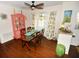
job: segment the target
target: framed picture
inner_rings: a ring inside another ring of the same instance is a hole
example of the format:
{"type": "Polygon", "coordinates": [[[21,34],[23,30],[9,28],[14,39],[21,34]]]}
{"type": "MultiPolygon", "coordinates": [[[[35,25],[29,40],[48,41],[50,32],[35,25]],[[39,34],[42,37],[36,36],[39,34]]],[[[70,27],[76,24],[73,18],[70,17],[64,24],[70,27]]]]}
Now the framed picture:
{"type": "Polygon", "coordinates": [[[63,24],[66,23],[70,23],[71,21],[72,10],[65,10],[64,13],[64,17],[63,24]]]}
{"type": "Polygon", "coordinates": [[[7,17],[7,15],[3,13],[0,14],[1,19],[6,19],[7,17]]]}

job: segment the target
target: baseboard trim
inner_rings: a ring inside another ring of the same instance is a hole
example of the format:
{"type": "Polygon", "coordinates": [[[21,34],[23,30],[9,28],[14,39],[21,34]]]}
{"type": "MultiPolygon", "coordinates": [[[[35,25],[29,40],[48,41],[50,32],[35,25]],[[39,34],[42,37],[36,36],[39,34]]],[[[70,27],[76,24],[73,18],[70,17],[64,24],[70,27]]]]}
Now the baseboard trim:
{"type": "Polygon", "coordinates": [[[4,42],[0,42],[2,44],[6,43],[14,39],[10,39],[10,40],[4,42]]]}

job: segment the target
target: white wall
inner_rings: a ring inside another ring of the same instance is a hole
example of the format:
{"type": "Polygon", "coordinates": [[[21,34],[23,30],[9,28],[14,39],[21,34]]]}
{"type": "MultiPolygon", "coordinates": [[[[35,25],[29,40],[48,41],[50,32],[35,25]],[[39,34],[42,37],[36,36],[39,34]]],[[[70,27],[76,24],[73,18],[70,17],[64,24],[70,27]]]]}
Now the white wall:
{"type": "MultiPolygon", "coordinates": [[[[73,32],[74,34],[75,32],[75,38],[72,38],[71,45],[75,45],[75,46],[79,45],[79,30],[75,30],[75,26],[77,19],[77,12],[79,12],[79,2],[74,2],[76,1],[72,2],[63,2],[63,13],[65,9],[66,10],[72,10],[71,23],[71,29],[73,32]]],[[[63,18],[62,17],[62,19],[63,19],[63,18]]]]}
{"type": "Polygon", "coordinates": [[[60,5],[49,7],[43,10],[46,11],[50,12],[53,11],[57,11],[56,19],[55,24],[55,33],[58,33],[58,30],[64,18],[64,11],[67,10],[72,10],[71,23],[71,29],[73,32],[74,34],[75,32],[75,38],[72,38],[71,43],[71,45],[75,45],[75,46],[79,45],[79,30],[75,30],[75,25],[77,21],[77,12],[79,12],[79,7],[78,9],[79,5],[79,2],[64,2],[62,3],[64,4],[60,5]]]}
{"type": "Polygon", "coordinates": [[[0,18],[0,42],[3,43],[13,39],[13,35],[12,31],[13,33],[12,29],[13,31],[12,26],[12,20],[11,22],[12,18],[11,20],[11,14],[13,14],[14,7],[16,11],[16,12],[20,12],[21,10],[21,9],[13,6],[2,4],[0,2],[0,14],[3,13],[7,15],[7,18],[3,20],[3,19],[0,18]]]}

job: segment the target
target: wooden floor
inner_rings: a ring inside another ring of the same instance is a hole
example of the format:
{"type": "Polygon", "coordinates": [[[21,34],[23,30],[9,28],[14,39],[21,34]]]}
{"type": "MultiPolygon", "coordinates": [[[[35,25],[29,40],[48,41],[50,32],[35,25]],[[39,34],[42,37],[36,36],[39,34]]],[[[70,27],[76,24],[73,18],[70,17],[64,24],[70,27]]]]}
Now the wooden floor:
{"type": "MultiPolygon", "coordinates": [[[[23,48],[22,48],[21,44],[21,40],[13,40],[8,42],[4,44],[0,44],[0,57],[3,58],[3,57],[6,58],[57,58],[55,51],[56,47],[56,41],[50,40],[46,40],[48,39],[43,38],[41,44],[39,44],[36,48],[35,50],[35,47],[31,46],[31,51],[28,50],[26,46],[23,48]]],[[[69,55],[64,55],[65,58],[71,58],[69,57],[73,58],[76,57],[74,58],[79,57],[79,55],[75,47],[73,46],[71,46],[70,50],[69,55]]]]}

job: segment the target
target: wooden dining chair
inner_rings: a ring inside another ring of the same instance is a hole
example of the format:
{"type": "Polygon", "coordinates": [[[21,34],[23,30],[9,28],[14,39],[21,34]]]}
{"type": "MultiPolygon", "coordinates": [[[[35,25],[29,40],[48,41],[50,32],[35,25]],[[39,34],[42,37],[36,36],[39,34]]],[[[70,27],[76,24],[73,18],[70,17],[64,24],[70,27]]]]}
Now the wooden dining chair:
{"type": "Polygon", "coordinates": [[[22,47],[26,46],[30,51],[30,48],[28,38],[27,40],[25,33],[26,35],[26,31],[25,30],[27,29],[24,28],[22,29],[21,30],[21,34],[22,46],[22,47]]]}

